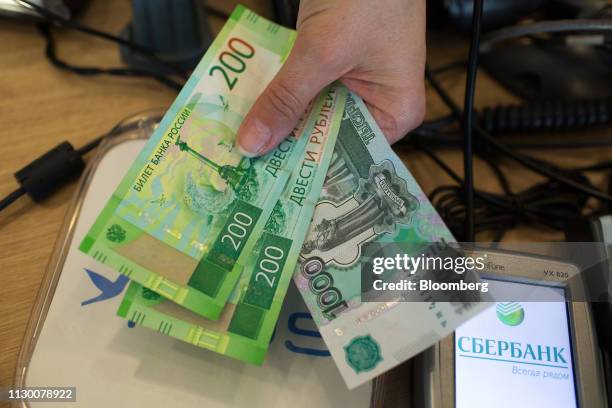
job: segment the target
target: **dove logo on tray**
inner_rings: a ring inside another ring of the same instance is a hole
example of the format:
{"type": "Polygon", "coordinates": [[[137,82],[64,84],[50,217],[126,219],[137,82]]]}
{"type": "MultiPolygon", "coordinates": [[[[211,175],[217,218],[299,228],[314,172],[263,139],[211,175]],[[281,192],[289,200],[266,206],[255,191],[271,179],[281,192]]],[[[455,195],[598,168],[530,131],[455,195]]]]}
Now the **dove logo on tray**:
{"type": "Polygon", "coordinates": [[[86,268],[83,268],[88,275],[92,283],[100,290],[100,294],[92,298],[86,300],[81,303],[81,307],[86,305],[110,299],[121,294],[129,281],[128,277],[124,275],[120,275],[113,281],[93,271],[86,268]]]}

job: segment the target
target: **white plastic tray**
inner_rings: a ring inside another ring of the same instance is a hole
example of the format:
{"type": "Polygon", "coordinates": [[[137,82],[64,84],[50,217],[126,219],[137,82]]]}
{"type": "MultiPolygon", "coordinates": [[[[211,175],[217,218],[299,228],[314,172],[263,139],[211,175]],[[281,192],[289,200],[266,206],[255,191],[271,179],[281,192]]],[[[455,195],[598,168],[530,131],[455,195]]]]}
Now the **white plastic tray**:
{"type": "Polygon", "coordinates": [[[15,379],[16,387],[47,386],[76,386],[76,403],[29,403],[33,406],[108,407],[293,407],[371,407],[374,399],[373,385],[368,384],[349,392],[324,345],[296,288],[290,287],[264,367],[252,366],[184,343],[143,327],[134,327],[115,315],[127,282],[126,278],[79,252],[77,246],[156,124],[160,112],[152,112],[129,119],[103,144],[83,177],[62,229],[35,307],[21,352],[15,379]]]}

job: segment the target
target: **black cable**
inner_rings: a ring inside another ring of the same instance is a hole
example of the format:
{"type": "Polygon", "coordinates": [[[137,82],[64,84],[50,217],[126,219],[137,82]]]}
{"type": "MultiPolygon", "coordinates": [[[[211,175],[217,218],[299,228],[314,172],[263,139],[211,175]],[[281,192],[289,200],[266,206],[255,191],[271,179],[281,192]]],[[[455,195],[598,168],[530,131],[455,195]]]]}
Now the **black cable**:
{"type": "Polygon", "coordinates": [[[612,123],[612,98],[601,99],[566,101],[551,101],[535,102],[518,105],[507,105],[483,108],[479,116],[479,123],[487,131],[491,133],[536,131],[549,130],[570,130],[601,125],[606,125],[612,123]]]}
{"type": "MultiPolygon", "coordinates": [[[[537,142],[525,141],[524,135],[518,134],[513,136],[509,135],[497,139],[509,148],[525,150],[558,149],[572,149],[602,147],[608,147],[612,146],[612,138],[609,137],[601,139],[589,140],[577,140],[559,141],[546,139],[537,142]]],[[[394,144],[394,148],[408,148],[413,147],[418,149],[424,143],[433,148],[462,148],[462,136],[454,131],[446,132],[431,130],[423,126],[412,131],[404,138],[394,144]]],[[[481,147],[477,142],[474,147],[477,154],[480,153],[481,147]]]]}
{"type": "Polygon", "coordinates": [[[213,16],[223,19],[227,20],[230,16],[229,14],[223,11],[217,9],[206,4],[205,7],[208,13],[213,16]]]}
{"type": "Polygon", "coordinates": [[[85,145],[80,148],[76,149],[76,152],[83,156],[97,147],[107,135],[108,134],[106,134],[96,138],[89,142],[85,145]]]}
{"type": "Polygon", "coordinates": [[[449,115],[423,122],[416,130],[426,130],[430,131],[444,128],[456,122],[455,118],[451,113],[449,115]]]}
{"type": "MultiPolygon", "coordinates": [[[[26,194],[35,202],[41,202],[53,194],[60,188],[78,177],[85,167],[84,156],[98,146],[107,137],[120,132],[128,132],[143,126],[142,120],[128,122],[124,120],[113,127],[110,131],[95,138],[78,149],[74,149],[70,143],[65,141],[40,156],[14,174],[17,181],[20,185],[19,189],[0,201],[0,210],[5,208],[22,195],[26,194]]],[[[146,120],[156,123],[161,120],[161,116],[152,116],[146,120]]]]}
{"type": "Polygon", "coordinates": [[[148,77],[156,80],[166,86],[176,91],[180,91],[183,85],[175,81],[168,77],[156,73],[134,68],[103,68],[73,65],[62,60],[57,55],[55,41],[52,34],[51,29],[48,23],[41,23],[36,26],[45,39],[46,43],[45,48],[45,55],[53,65],[57,68],[81,75],[87,76],[100,75],[106,75],[128,77],[148,77]]]}
{"type": "Polygon", "coordinates": [[[612,160],[606,160],[595,164],[581,167],[573,169],[573,170],[577,171],[592,172],[603,171],[607,170],[612,169],[612,160]]]}
{"type": "Polygon", "coordinates": [[[461,68],[465,68],[468,63],[468,61],[464,59],[459,59],[461,60],[456,60],[440,66],[439,67],[431,68],[431,72],[435,75],[439,75],[448,71],[461,68]]]}
{"type": "MultiPolygon", "coordinates": [[[[546,130],[575,130],[612,124],[612,98],[605,98],[601,99],[559,101],[557,100],[538,101],[521,104],[500,105],[485,107],[479,111],[475,111],[479,125],[488,132],[496,135],[500,133],[511,133],[540,132],[546,130]]],[[[456,118],[451,114],[422,123],[417,130],[438,130],[450,126],[456,122],[456,118]]],[[[430,74],[434,75],[434,71],[430,70],[430,74]]]]}
{"type": "MultiPolygon", "coordinates": [[[[557,230],[562,230],[567,222],[581,216],[588,197],[584,194],[568,188],[559,182],[553,180],[539,183],[515,194],[497,194],[475,189],[475,212],[477,216],[475,226],[475,232],[494,231],[493,241],[497,242],[502,239],[506,231],[522,224],[531,226],[538,225],[557,230]]],[[[464,239],[466,211],[463,180],[445,163],[427,147],[423,147],[423,152],[428,156],[458,184],[454,186],[445,185],[435,188],[429,195],[430,200],[455,236],[459,239],[464,239]]],[[[588,180],[578,172],[574,171],[571,176],[584,183],[589,184],[588,180]]]]}
{"type": "Polygon", "coordinates": [[[1,200],[0,201],[0,211],[4,210],[7,207],[15,201],[26,193],[25,188],[21,187],[11,193],[9,193],[6,197],[1,200]]]}
{"type": "Polygon", "coordinates": [[[513,195],[512,190],[510,186],[510,183],[508,179],[501,169],[496,159],[488,155],[484,154],[479,156],[490,168],[496,176],[503,191],[507,195],[513,195]]]}
{"type": "MultiPolygon", "coordinates": [[[[427,155],[440,167],[463,189],[463,180],[445,163],[436,155],[429,149],[423,146],[422,151],[427,155]]],[[[482,192],[479,190],[475,190],[475,195],[493,205],[504,206],[504,203],[487,194],[482,192]]],[[[511,207],[505,206],[509,209],[511,207]]]]}
{"type": "MultiPolygon", "coordinates": [[[[491,107],[485,107],[480,111],[475,111],[478,123],[484,130],[494,135],[507,146],[513,148],[538,149],[561,148],[579,148],[611,146],[612,140],[601,138],[594,140],[586,140],[582,138],[573,141],[551,142],[544,142],[539,138],[537,143],[531,142],[525,142],[523,137],[525,132],[540,132],[544,130],[573,130],[612,124],[612,98],[603,99],[558,101],[556,100],[532,102],[518,105],[499,105],[491,107]],[[502,139],[499,134],[505,134],[502,139]]],[[[440,131],[456,123],[457,119],[455,115],[451,114],[425,122],[412,131],[409,138],[403,138],[398,145],[411,144],[414,137],[427,137],[430,145],[435,144],[441,147],[457,147],[461,140],[451,133],[440,131]]],[[[434,70],[430,69],[430,75],[434,76],[434,70]]]]}
{"type": "Polygon", "coordinates": [[[83,25],[52,12],[46,8],[33,3],[28,0],[13,0],[19,3],[23,3],[31,8],[49,21],[65,28],[71,29],[86,34],[101,38],[128,47],[134,51],[148,58],[154,62],[166,68],[184,79],[188,78],[184,71],[161,59],[157,56],[154,50],[131,41],[87,26],[83,25]]]}
{"type": "Polygon", "coordinates": [[[547,142],[543,143],[523,142],[504,142],[505,145],[511,148],[524,150],[561,149],[578,149],[583,148],[606,147],[612,146],[612,140],[608,139],[601,140],[584,141],[580,140],[576,141],[560,142],[547,142]]]}
{"type": "MultiPolygon", "coordinates": [[[[486,131],[476,124],[474,124],[473,129],[476,135],[491,148],[501,153],[522,165],[539,174],[563,184],[566,186],[608,203],[612,203],[612,197],[595,188],[585,186],[563,175],[563,170],[549,163],[549,167],[544,167],[530,156],[517,152],[496,140],[486,131]]],[[[461,109],[441,86],[426,66],[425,74],[432,87],[453,113],[457,119],[461,119],[463,114],[461,109]]]]}
{"type": "Polygon", "coordinates": [[[466,216],[465,232],[466,239],[470,242],[474,242],[474,191],[473,168],[473,147],[472,138],[474,111],[474,98],[478,64],[478,54],[480,39],[481,24],[483,11],[483,0],[475,0],[473,7],[472,29],[468,62],[464,104],[463,126],[464,144],[464,149],[463,153],[464,161],[464,176],[465,194],[466,216]]]}
{"type": "MultiPolygon", "coordinates": [[[[81,147],[75,150],[79,155],[83,156],[99,146],[103,140],[107,137],[123,132],[129,132],[135,130],[143,125],[142,121],[138,121],[125,123],[127,121],[124,119],[107,132],[93,139],[81,147]]],[[[150,116],[147,120],[151,122],[158,123],[161,121],[163,116],[150,116]]]]}

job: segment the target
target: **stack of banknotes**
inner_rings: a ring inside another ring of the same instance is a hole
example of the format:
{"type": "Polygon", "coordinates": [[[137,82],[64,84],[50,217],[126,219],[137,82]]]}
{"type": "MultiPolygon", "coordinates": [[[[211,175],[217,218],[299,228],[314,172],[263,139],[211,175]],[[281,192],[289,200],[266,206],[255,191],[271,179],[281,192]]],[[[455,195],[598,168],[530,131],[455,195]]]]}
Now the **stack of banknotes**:
{"type": "Polygon", "coordinates": [[[297,33],[266,20],[244,7],[237,7],[80,244],[80,250],[132,280],[117,313],[127,320],[202,348],[250,363],[263,363],[289,283],[293,279],[349,388],[354,388],[415,355],[448,334],[479,309],[462,304],[433,302],[361,302],[362,245],[369,243],[454,241],[452,236],[400,159],[395,155],[361,99],[339,84],[331,84],[316,98],[291,134],[273,151],[260,158],[242,157],[235,147],[235,135],[246,113],[286,60],[297,33]]]}

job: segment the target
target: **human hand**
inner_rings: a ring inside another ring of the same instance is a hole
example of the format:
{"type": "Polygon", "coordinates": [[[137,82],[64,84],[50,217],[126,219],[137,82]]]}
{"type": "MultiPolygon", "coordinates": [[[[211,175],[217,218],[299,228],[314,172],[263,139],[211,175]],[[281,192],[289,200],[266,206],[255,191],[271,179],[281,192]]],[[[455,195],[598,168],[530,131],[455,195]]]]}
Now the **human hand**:
{"type": "Polygon", "coordinates": [[[298,17],[296,42],[284,65],[254,104],[238,131],[237,140],[239,151],[248,156],[258,156],[270,151],[291,132],[310,101],[327,85],[337,80],[362,98],[390,143],[394,143],[422,122],[425,112],[424,66],[425,62],[425,0],[301,0],[298,17]]]}

